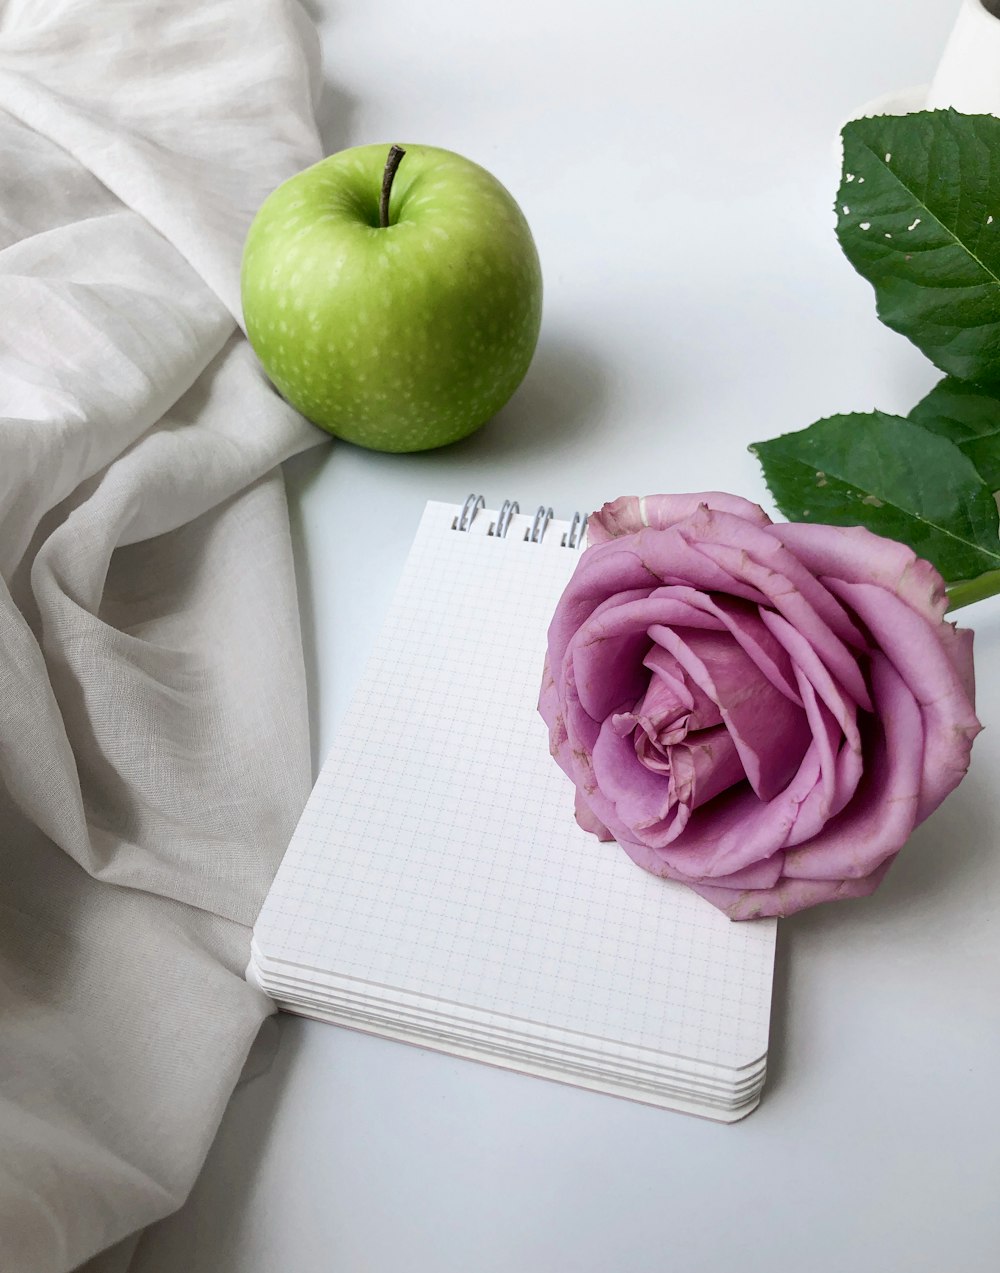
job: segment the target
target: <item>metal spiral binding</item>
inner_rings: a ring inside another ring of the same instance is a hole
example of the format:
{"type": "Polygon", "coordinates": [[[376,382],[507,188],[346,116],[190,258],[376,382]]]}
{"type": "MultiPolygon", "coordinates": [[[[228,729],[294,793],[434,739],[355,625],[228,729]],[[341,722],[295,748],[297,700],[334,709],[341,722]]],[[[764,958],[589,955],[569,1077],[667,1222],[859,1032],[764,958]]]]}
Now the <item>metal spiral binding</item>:
{"type": "MultiPolygon", "coordinates": [[[[462,532],[469,532],[478,513],[486,507],[483,495],[473,493],[467,497],[460,513],[452,522],[452,529],[462,532]]],[[[525,531],[524,542],[541,543],[554,514],[552,508],[542,505],[536,510],[531,527],[525,531]]],[[[504,538],[508,533],[512,519],[520,510],[517,501],[505,500],[494,523],[490,525],[487,533],[493,537],[504,538]]],[[[561,536],[561,546],[575,549],[580,546],[586,525],[586,516],[577,511],[573,516],[569,531],[561,536]]]]}
{"type": "Polygon", "coordinates": [[[525,531],[524,540],[539,544],[543,538],[549,522],[553,516],[553,511],[551,507],[539,506],[534,516],[533,524],[530,529],[525,531]]]}
{"type": "Polygon", "coordinates": [[[477,513],[485,507],[485,500],[482,495],[472,493],[466,499],[460,515],[452,522],[452,529],[465,532],[469,531],[477,513]]]}
{"type": "Polygon", "coordinates": [[[569,532],[562,535],[562,546],[575,549],[579,546],[586,524],[586,517],[577,510],[573,516],[569,532]]]}
{"type": "Polygon", "coordinates": [[[520,511],[517,501],[505,500],[500,510],[495,524],[490,528],[489,533],[499,538],[506,537],[512,517],[520,511]]]}

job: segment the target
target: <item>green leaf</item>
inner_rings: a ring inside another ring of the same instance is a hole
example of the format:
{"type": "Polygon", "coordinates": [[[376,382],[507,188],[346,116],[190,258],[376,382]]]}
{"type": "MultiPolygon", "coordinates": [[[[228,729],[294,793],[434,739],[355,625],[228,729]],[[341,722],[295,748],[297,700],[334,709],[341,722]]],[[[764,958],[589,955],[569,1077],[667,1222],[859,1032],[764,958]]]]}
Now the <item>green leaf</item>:
{"type": "Polygon", "coordinates": [[[940,369],[964,380],[1000,383],[1000,119],[990,115],[965,115],[949,110],[859,119],[843,127],[844,167],[837,203],[837,235],[852,265],[875,286],[878,316],[886,325],[908,337],[940,369]]]}
{"type": "Polygon", "coordinates": [[[752,445],[777,505],[790,520],[864,526],[874,532],[907,544],[935,565],[947,581],[965,580],[1000,566],[1000,528],[994,497],[968,458],[950,441],[903,418],[877,413],[833,416],[798,432],[752,445]]]}
{"type": "Polygon", "coordinates": [[[1000,399],[993,390],[948,377],[943,380],[910,411],[909,419],[926,429],[951,439],[972,462],[992,492],[1000,491],[1000,399]]]}

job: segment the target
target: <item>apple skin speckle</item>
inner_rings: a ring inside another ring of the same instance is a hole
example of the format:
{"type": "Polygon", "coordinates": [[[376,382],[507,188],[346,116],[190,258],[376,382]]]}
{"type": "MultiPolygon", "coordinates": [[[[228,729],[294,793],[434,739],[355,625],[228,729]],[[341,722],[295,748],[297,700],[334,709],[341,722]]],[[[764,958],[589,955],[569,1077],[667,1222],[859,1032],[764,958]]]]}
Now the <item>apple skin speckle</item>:
{"type": "Polygon", "coordinates": [[[393,184],[388,227],[378,227],[378,197],[389,144],[360,147],[333,155],[285,182],[265,201],[250,229],[243,257],[242,295],[247,334],[267,374],[283,396],[320,427],[353,443],[383,451],[419,451],[466,437],[496,414],[521,382],[533,356],[541,320],[542,281],[537,252],[525,218],[507,190],[483,168],[449,151],[408,144],[393,184]]]}

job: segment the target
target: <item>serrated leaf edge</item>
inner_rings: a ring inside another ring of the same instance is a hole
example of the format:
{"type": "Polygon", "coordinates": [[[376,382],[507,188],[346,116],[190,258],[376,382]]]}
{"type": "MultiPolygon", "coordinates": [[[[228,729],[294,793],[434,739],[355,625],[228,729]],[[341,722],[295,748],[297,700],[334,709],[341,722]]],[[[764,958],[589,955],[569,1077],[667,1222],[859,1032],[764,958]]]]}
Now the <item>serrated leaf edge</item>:
{"type": "MultiPolygon", "coordinates": [[[[867,139],[859,136],[854,139],[858,145],[866,150],[875,161],[918,206],[951,240],[955,246],[968,253],[991,282],[1000,288],[1000,277],[947,226],[939,218],[889,165],[867,139]]],[[[846,135],[851,123],[858,123],[862,121],[852,121],[843,129],[844,149],[840,190],[834,208],[842,207],[841,196],[845,186],[847,169],[846,135]]],[[[931,111],[916,113],[925,116],[942,115],[947,116],[961,114],[954,111],[931,111]]],[[[838,214],[837,232],[839,237],[841,228],[847,221],[838,214]]],[[[898,120],[898,116],[884,116],[880,118],[898,120]]],[[[963,116],[963,118],[975,118],[975,116],[963,116]]]]}
{"type": "MultiPolygon", "coordinates": [[[[938,523],[882,498],[854,480],[846,478],[831,470],[823,469],[836,480],[859,491],[863,491],[866,496],[880,501],[881,505],[889,503],[901,514],[934,529],[963,547],[971,547],[1000,563],[1000,545],[995,552],[970,539],[964,538],[938,523]]],[[[937,438],[949,446],[972,467],[984,490],[989,491],[989,487],[978,473],[971,461],[951,439],[925,429],[916,422],[884,412],[876,412],[881,417],[901,423],[937,438]]],[[[786,438],[807,432],[814,425],[808,425],[805,429],[779,435],[775,438],[753,443],[748,448],[764,468],[764,462],[757,448],[770,446],[786,438]]],[[[781,502],[773,488],[764,469],[765,485],[775,499],[777,505],[789,520],[795,520],[781,502]]],[[[833,419],[869,419],[868,413],[859,412],[844,416],[823,417],[812,424],[821,424],[833,419]]],[[[797,456],[785,456],[785,461],[804,468],[813,475],[818,471],[797,456]]],[[[964,506],[971,516],[969,506],[963,501],[964,506]]],[[[866,525],[860,519],[857,525],[866,525]]]]}

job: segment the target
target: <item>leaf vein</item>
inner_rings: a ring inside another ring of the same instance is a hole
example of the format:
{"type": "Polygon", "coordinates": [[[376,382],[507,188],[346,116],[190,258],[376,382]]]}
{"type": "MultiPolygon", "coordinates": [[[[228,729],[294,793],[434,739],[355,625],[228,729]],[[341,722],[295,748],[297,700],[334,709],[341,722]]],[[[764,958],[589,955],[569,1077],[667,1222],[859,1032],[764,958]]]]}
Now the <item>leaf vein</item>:
{"type": "MultiPolygon", "coordinates": [[[[943,535],[966,547],[970,547],[1000,562],[1000,550],[994,551],[974,541],[953,532],[947,526],[915,510],[908,508],[894,500],[869,489],[861,481],[845,477],[827,465],[822,471],[836,480],[863,492],[888,504],[899,512],[939,532],[943,535]]],[[[815,464],[801,459],[796,456],[785,456],[788,461],[810,473],[815,473],[815,464]]],[[[975,524],[978,519],[974,516],[975,511],[968,501],[968,496],[962,496],[962,503],[971,523],[975,524]]]]}
{"type": "Polygon", "coordinates": [[[917,204],[921,210],[927,213],[947,236],[972,259],[995,284],[1000,285],[1000,277],[972,250],[971,246],[962,240],[955,231],[945,224],[934,210],[924,201],[924,197],[913,188],[898,174],[894,172],[869,142],[861,138],[860,144],[874,158],[876,162],[917,204]]]}

